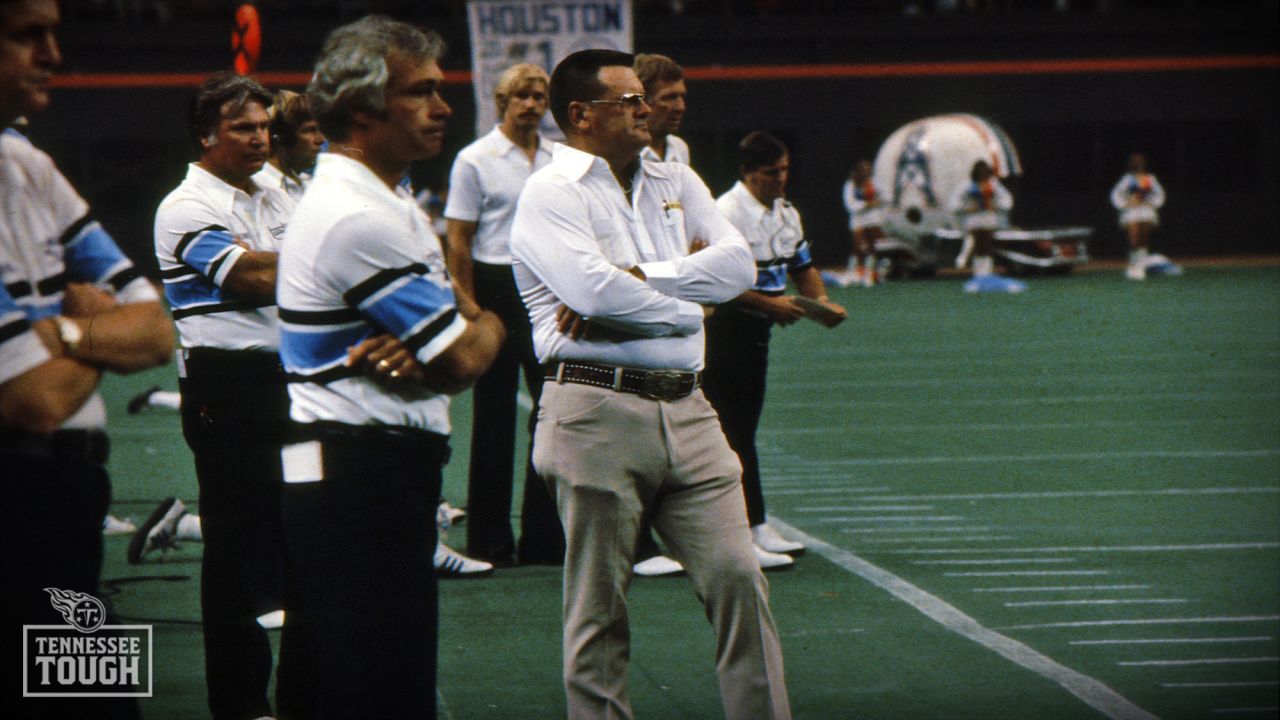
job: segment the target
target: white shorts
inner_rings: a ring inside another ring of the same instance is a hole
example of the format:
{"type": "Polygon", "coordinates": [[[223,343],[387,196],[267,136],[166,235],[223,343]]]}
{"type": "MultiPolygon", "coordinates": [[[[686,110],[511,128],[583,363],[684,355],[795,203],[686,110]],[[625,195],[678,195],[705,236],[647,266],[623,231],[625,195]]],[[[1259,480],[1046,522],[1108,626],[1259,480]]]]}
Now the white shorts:
{"type": "Polygon", "coordinates": [[[1156,209],[1149,205],[1136,205],[1138,206],[1128,207],[1120,211],[1119,221],[1122,228],[1135,223],[1148,223],[1152,225],[1159,225],[1158,215],[1156,209]]]}

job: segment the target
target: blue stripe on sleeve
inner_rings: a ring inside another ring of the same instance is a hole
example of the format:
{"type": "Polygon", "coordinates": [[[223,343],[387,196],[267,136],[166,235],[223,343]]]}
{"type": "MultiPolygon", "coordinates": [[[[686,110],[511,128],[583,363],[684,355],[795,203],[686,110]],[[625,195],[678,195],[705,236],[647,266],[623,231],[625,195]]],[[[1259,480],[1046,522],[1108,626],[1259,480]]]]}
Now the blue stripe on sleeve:
{"type": "Polygon", "coordinates": [[[197,305],[222,302],[226,299],[220,289],[205,277],[197,275],[191,275],[184,278],[171,280],[167,278],[164,283],[165,296],[172,308],[177,309],[183,309],[197,305]]]}
{"type": "Polygon", "coordinates": [[[304,374],[324,369],[342,362],[346,357],[347,349],[372,336],[375,330],[362,322],[352,326],[324,329],[292,327],[285,323],[281,323],[280,355],[284,366],[292,372],[304,374]]]}
{"type": "Polygon", "coordinates": [[[129,265],[128,259],[119,248],[110,234],[105,231],[97,221],[87,223],[67,244],[64,257],[67,273],[72,280],[96,283],[104,281],[110,275],[129,265]]]}
{"type": "Polygon", "coordinates": [[[212,269],[215,263],[236,246],[232,234],[224,229],[207,229],[196,234],[184,247],[179,249],[180,254],[177,259],[195,268],[203,274],[207,276],[214,274],[212,269]]]}
{"type": "Polygon", "coordinates": [[[439,314],[453,308],[454,296],[452,289],[439,286],[422,276],[408,275],[387,286],[382,290],[368,297],[359,307],[360,312],[374,324],[404,340],[427,324],[439,314]]]}

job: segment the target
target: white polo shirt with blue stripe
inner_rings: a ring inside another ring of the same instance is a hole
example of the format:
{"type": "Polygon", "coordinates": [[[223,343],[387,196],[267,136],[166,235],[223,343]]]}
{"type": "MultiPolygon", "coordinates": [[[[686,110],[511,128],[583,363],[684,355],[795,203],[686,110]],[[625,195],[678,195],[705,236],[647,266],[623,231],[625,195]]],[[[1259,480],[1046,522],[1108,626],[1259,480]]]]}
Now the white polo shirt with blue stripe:
{"type": "MultiPolygon", "coordinates": [[[[89,213],[89,207],[55,166],[51,158],[14,131],[0,132],[0,210],[5,216],[0,225],[0,382],[5,382],[51,359],[49,354],[30,326],[32,322],[60,314],[67,282],[87,282],[111,293],[120,304],[158,301],[158,293],[89,213]]],[[[105,424],[106,412],[100,397],[95,393],[63,427],[70,428],[100,427],[105,424]]]]}
{"type": "Polygon", "coordinates": [[[390,333],[400,339],[425,366],[462,335],[467,323],[456,310],[452,286],[447,275],[443,250],[427,216],[404,187],[389,188],[364,164],[338,154],[321,154],[315,174],[286,233],[279,264],[278,287],[281,335],[280,355],[290,379],[291,417],[298,422],[330,421],[356,425],[384,425],[414,428],[449,434],[449,397],[416,386],[391,392],[345,363],[348,348],[370,337],[390,333]]]}
{"type": "Polygon", "coordinates": [[[767,207],[757,199],[740,180],[732,188],[717,199],[716,204],[730,223],[742,233],[750,246],[757,268],[757,278],[752,290],[775,295],[783,293],[787,286],[788,273],[808,267],[812,261],[808,242],[805,238],[799,213],[789,202],[781,198],[776,199],[771,207],[767,207]]]}
{"type": "Polygon", "coordinates": [[[283,234],[295,207],[295,201],[281,189],[254,184],[252,195],[231,185],[192,163],[183,182],[160,203],[155,220],[155,242],[157,258],[180,341],[184,348],[204,347],[231,350],[275,351],[278,347],[278,322],[274,301],[238,296],[222,286],[233,265],[247,250],[279,252],[283,234]]]}

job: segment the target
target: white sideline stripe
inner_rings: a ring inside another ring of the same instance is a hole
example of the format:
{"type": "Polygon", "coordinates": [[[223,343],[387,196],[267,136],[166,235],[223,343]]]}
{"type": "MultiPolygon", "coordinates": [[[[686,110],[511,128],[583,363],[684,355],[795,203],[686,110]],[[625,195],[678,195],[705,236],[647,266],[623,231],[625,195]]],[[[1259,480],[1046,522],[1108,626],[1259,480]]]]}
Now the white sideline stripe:
{"type": "Polygon", "coordinates": [[[1264,657],[1241,658],[1213,658],[1178,660],[1160,660],[1126,661],[1116,662],[1120,666],[1179,666],[1221,664],[1242,664],[1273,663],[1280,662],[1280,656],[1262,656],[1264,657]]]}
{"type": "Polygon", "coordinates": [[[1165,688],[1273,688],[1280,684],[1280,680],[1257,680],[1257,682],[1231,683],[1160,683],[1160,687],[1165,688]]]}
{"type": "Polygon", "coordinates": [[[517,393],[516,399],[518,406],[522,409],[529,411],[533,411],[533,401],[530,395],[528,393],[522,390],[517,393]]]}
{"type": "Polygon", "coordinates": [[[1202,544],[1106,546],[1064,546],[1005,548],[933,548],[886,550],[884,553],[932,555],[982,553],[1059,553],[1063,552],[1078,553],[1140,552],[1171,552],[1272,549],[1280,548],[1280,542],[1258,542],[1256,543],[1224,543],[1202,544]]]}
{"type": "Polygon", "coordinates": [[[1156,716],[1144,710],[1098,680],[1065,666],[1022,643],[985,627],[958,609],[926,591],[848,551],[838,548],[798,530],[774,516],[770,522],[788,536],[806,544],[811,549],[842,568],[859,576],[907,603],[944,627],[991,650],[1010,661],[1055,682],[1081,700],[1113,720],[1156,720],[1156,716]]]}
{"type": "Polygon", "coordinates": [[[1054,571],[990,571],[952,572],[944,573],[944,577],[1007,577],[1016,576],[1020,577],[1033,576],[1087,576],[1110,575],[1115,573],[1109,570],[1056,570],[1054,571]]]}
{"type": "Polygon", "coordinates": [[[1248,622],[1263,622],[1280,620],[1280,615],[1249,615],[1247,616],[1215,616],[1195,618],[1164,618],[1076,621],[1005,626],[997,629],[1006,630],[1021,630],[1055,628],[1127,625],[1170,624],[1223,623],[1248,622]]]}
{"type": "Polygon", "coordinates": [[[953,560],[914,560],[911,564],[920,565],[991,565],[1012,564],[1067,563],[1076,562],[1076,558],[1017,558],[1015,559],[975,559],[953,560]]]}
{"type": "Polygon", "coordinates": [[[980,593],[1005,592],[1019,593],[1025,592],[1087,591],[1133,589],[1149,589],[1151,585],[1139,584],[1117,584],[1115,585],[1079,585],[1057,586],[1033,586],[1011,587],[977,588],[973,588],[971,592],[980,593]]]}
{"type": "Polygon", "coordinates": [[[1012,462],[1098,461],[1151,458],[1170,459],[1206,459],[1272,457],[1280,454],[1280,449],[1257,449],[1259,450],[1187,451],[1171,450],[1062,453],[1043,453],[1016,455],[936,456],[865,458],[851,458],[829,461],[827,465],[856,466],[925,465],[932,464],[1012,462]]]}
{"type": "Polygon", "coordinates": [[[437,710],[440,720],[453,720],[453,716],[443,692],[438,687],[436,691],[437,703],[437,710]]]}
{"type": "Polygon", "coordinates": [[[1091,599],[1069,600],[1039,601],[1027,601],[1007,602],[1002,605],[1008,607],[1078,606],[1087,605],[1126,605],[1149,604],[1179,604],[1189,602],[1186,598],[1167,598],[1133,599],[1121,598],[1123,599],[1091,599]]]}
{"type": "Polygon", "coordinates": [[[1116,645],[1139,644],[1196,644],[1258,642],[1274,641],[1274,636],[1216,637],[1170,638],[1133,639],[1072,640],[1068,643],[1072,645],[1116,645]]]}
{"type": "Polygon", "coordinates": [[[994,493],[938,494],[883,496],[874,499],[880,502],[892,502],[962,500],[1022,499],[1038,499],[1104,497],[1153,496],[1191,496],[1214,495],[1255,494],[1280,494],[1280,487],[1256,487],[1199,488],[1175,488],[1159,490],[1117,490],[1071,491],[1010,492],[994,493]]]}

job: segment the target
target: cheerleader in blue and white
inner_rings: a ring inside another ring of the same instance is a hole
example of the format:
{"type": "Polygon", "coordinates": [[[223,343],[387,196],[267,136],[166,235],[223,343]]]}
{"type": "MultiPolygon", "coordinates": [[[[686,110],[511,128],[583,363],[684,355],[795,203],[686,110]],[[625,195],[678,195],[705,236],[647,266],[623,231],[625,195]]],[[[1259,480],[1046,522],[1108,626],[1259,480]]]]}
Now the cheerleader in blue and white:
{"type": "Polygon", "coordinates": [[[969,183],[965,184],[953,198],[950,206],[960,226],[972,240],[972,260],[973,278],[964,285],[965,292],[1022,292],[1027,288],[1022,282],[995,274],[993,255],[995,231],[1005,224],[1004,219],[1013,206],[1013,197],[996,177],[988,163],[979,159],[972,166],[969,183]]]}
{"type": "Polygon", "coordinates": [[[1125,275],[1132,280],[1143,280],[1150,274],[1180,274],[1181,269],[1162,255],[1151,255],[1150,250],[1150,234],[1159,223],[1158,209],[1163,206],[1166,196],[1163,188],[1155,176],[1147,171],[1145,155],[1135,152],[1129,158],[1128,171],[1115,186],[1111,193],[1111,202],[1119,212],[1119,222],[1127,234],[1129,246],[1129,263],[1125,275]]]}
{"type": "Polygon", "coordinates": [[[862,159],[856,163],[843,187],[843,201],[849,216],[849,228],[853,242],[853,255],[843,277],[842,285],[858,285],[872,288],[879,280],[876,266],[875,247],[877,241],[884,237],[882,204],[876,187],[871,179],[872,167],[869,161],[862,159]]]}

